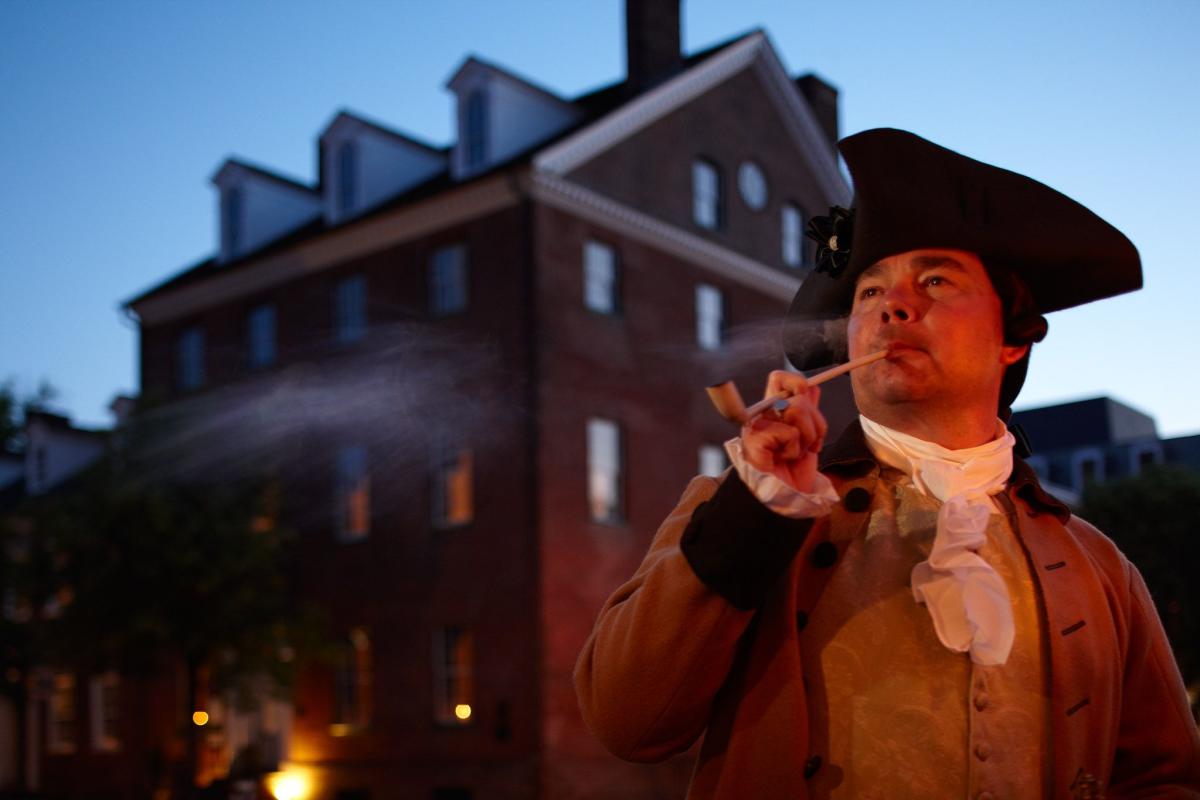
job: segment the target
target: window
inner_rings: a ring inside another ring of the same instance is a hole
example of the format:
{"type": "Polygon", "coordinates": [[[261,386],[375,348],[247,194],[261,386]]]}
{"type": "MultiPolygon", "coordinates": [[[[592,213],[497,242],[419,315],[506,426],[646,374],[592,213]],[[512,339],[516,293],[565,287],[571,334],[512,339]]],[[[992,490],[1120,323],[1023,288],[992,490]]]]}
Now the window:
{"type": "Polygon", "coordinates": [[[222,223],[225,239],[225,252],[227,257],[232,257],[240,250],[242,238],[242,191],[236,187],[232,187],[225,190],[223,199],[222,212],[222,223]]]}
{"type": "Polygon", "coordinates": [[[486,137],[487,129],[487,98],[484,90],[473,90],[468,96],[466,102],[465,126],[466,144],[466,167],[473,168],[483,165],[487,157],[486,137]]]}
{"type": "Polygon", "coordinates": [[[442,248],[435,251],[430,262],[430,311],[433,316],[444,316],[465,310],[468,303],[468,275],[467,252],[466,246],[461,244],[442,248]]]}
{"type": "Polygon", "coordinates": [[[180,335],[177,342],[177,370],[176,379],[178,388],[185,391],[199,388],[205,383],[205,366],[204,361],[205,339],[203,330],[197,326],[185,330],[180,335]]]}
{"type": "Polygon", "coordinates": [[[371,521],[370,496],[370,481],[366,448],[360,445],[349,445],[339,449],[337,458],[336,527],[338,538],[348,541],[361,539],[369,534],[371,521]]]}
{"type": "Polygon", "coordinates": [[[351,141],[346,141],[339,145],[337,151],[338,177],[337,211],[340,216],[347,215],[353,212],[355,206],[357,177],[357,153],[355,143],[351,141]]]}
{"type": "Polygon", "coordinates": [[[434,525],[445,528],[468,524],[473,518],[473,455],[471,450],[443,443],[434,447],[432,517],[434,525]]]}
{"type": "Polygon", "coordinates": [[[113,752],[119,750],[120,744],[119,734],[120,682],[119,675],[113,671],[91,678],[89,687],[91,743],[93,749],[100,752],[113,752]]]}
{"type": "Polygon", "coordinates": [[[249,351],[249,366],[256,369],[269,366],[276,361],[276,313],[274,304],[264,304],[253,309],[250,313],[248,319],[249,351]]]}
{"type": "Polygon", "coordinates": [[[710,162],[699,159],[693,162],[692,177],[693,203],[693,218],[697,225],[708,229],[716,229],[720,226],[721,192],[720,177],[716,167],[710,162]]]}
{"type": "Polygon", "coordinates": [[[474,711],[473,705],[474,701],[473,692],[474,646],[472,633],[460,627],[447,627],[436,631],[434,639],[435,704],[435,720],[446,725],[462,726],[470,724],[474,711]]]}
{"type": "Polygon", "coordinates": [[[335,736],[344,736],[366,728],[370,722],[372,707],[372,651],[369,636],[361,627],[350,631],[348,639],[339,646],[334,667],[334,691],[333,714],[329,732],[335,736]]]}
{"type": "Polygon", "coordinates": [[[802,213],[796,205],[786,204],[782,207],[781,216],[782,258],[785,265],[798,269],[803,264],[804,223],[802,213]]]}
{"type": "Polygon", "coordinates": [[[362,339],[366,332],[366,287],[364,275],[357,275],[339,281],[335,288],[335,334],[337,342],[345,344],[362,339]]]}
{"type": "Polygon", "coordinates": [[[1101,482],[1105,481],[1104,458],[1103,452],[1097,448],[1089,448],[1075,452],[1072,456],[1072,476],[1075,490],[1082,492],[1087,485],[1094,482],[1101,482]]]}
{"type": "Polygon", "coordinates": [[[1135,475],[1139,474],[1145,469],[1161,462],[1163,457],[1160,445],[1156,442],[1149,442],[1133,446],[1130,453],[1131,460],[1130,469],[1131,474],[1135,475]]]}
{"type": "Polygon", "coordinates": [[[622,488],[623,455],[620,429],[614,421],[600,418],[590,418],[587,423],[588,497],[590,519],[595,522],[620,523],[624,516],[624,500],[622,488]]]}
{"type": "Polygon", "coordinates": [[[739,191],[744,202],[751,210],[760,211],[766,206],[768,198],[768,189],[765,175],[761,167],[753,161],[744,161],[739,167],[737,175],[739,191]]]}
{"type": "Polygon", "coordinates": [[[722,446],[707,444],[699,447],[699,474],[713,477],[717,477],[722,474],[728,465],[727,456],[722,446]]]}
{"type": "Polygon", "coordinates": [[[701,284],[696,287],[696,323],[697,341],[701,348],[707,350],[715,350],[721,346],[723,339],[724,319],[723,298],[719,290],[712,286],[701,284]]]}
{"type": "Polygon", "coordinates": [[[75,751],[76,741],[77,707],[75,695],[76,683],[74,675],[70,673],[55,673],[52,678],[48,726],[47,730],[48,740],[48,750],[52,753],[71,753],[75,751]]]}
{"type": "Polygon", "coordinates": [[[605,314],[615,314],[618,308],[617,268],[615,251],[612,247],[589,239],[584,246],[584,300],[586,308],[605,314]]]}

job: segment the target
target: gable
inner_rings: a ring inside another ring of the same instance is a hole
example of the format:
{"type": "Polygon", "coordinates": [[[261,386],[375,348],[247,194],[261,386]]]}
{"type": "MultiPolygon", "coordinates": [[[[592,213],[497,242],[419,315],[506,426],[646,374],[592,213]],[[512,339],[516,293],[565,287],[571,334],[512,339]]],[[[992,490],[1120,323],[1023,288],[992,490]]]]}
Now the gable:
{"type": "MultiPolygon", "coordinates": [[[[769,265],[785,268],[781,245],[781,217],[785,203],[799,207],[805,219],[826,213],[830,204],[847,202],[850,192],[837,170],[831,149],[814,124],[814,136],[798,138],[793,103],[781,103],[764,52],[716,84],[571,167],[570,140],[551,150],[540,166],[570,166],[566,179],[769,265]],[[693,220],[692,169],[697,158],[715,166],[722,186],[721,223],[716,231],[703,228],[693,220]],[[738,169],[745,162],[754,162],[766,178],[766,201],[761,209],[750,208],[738,191],[738,169]],[[829,171],[837,175],[837,185],[830,188],[829,171]]],[[[785,85],[798,105],[804,103],[791,81],[785,85]]]]}

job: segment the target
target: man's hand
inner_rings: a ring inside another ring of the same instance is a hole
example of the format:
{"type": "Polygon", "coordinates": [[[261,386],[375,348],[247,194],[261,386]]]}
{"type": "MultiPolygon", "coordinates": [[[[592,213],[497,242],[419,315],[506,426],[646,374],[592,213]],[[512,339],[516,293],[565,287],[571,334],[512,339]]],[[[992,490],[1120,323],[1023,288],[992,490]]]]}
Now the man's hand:
{"type": "Polygon", "coordinates": [[[799,492],[812,493],[817,470],[817,458],[827,431],[827,423],[818,408],[820,390],[816,387],[809,388],[803,375],[780,370],[770,372],[765,397],[784,391],[792,395],[786,400],[787,407],[780,412],[769,410],[742,427],[741,437],[743,452],[748,462],[760,471],[774,475],[799,492]]]}

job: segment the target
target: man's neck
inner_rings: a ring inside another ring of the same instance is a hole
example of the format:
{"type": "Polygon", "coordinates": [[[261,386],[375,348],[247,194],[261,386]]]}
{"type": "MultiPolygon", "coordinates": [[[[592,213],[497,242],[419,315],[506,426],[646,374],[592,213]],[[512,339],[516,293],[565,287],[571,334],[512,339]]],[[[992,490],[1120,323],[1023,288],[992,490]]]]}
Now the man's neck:
{"type": "Polygon", "coordinates": [[[901,405],[886,405],[878,408],[859,408],[864,415],[883,426],[951,450],[959,450],[979,446],[996,438],[997,422],[996,413],[973,413],[961,408],[948,412],[922,405],[901,405]]]}

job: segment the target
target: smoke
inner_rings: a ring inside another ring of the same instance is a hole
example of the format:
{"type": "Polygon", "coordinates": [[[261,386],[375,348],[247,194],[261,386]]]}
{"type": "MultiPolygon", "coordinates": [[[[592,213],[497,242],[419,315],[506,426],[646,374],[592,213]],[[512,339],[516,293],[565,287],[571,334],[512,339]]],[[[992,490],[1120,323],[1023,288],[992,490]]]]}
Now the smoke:
{"type": "Polygon", "coordinates": [[[428,464],[428,454],[439,445],[460,442],[477,448],[496,443],[510,423],[524,415],[522,384],[502,365],[498,343],[446,332],[444,328],[408,323],[373,328],[367,340],[338,348],[330,346],[305,354],[297,363],[140,414],[133,457],[141,470],[150,475],[182,480],[253,477],[303,459],[306,468],[324,469],[336,456],[337,443],[363,445],[369,448],[373,465],[385,468],[401,462],[428,464]]]}

